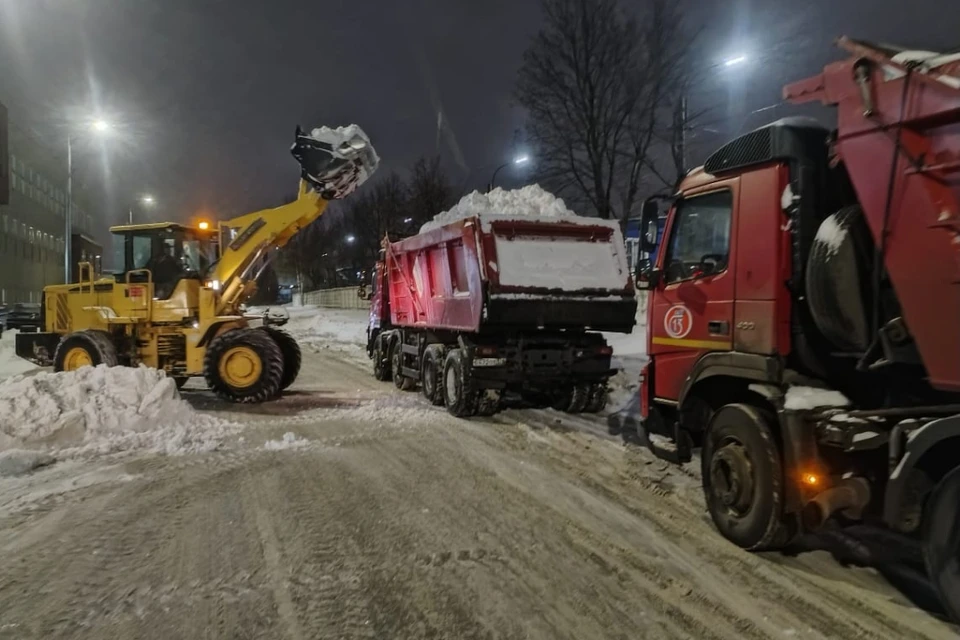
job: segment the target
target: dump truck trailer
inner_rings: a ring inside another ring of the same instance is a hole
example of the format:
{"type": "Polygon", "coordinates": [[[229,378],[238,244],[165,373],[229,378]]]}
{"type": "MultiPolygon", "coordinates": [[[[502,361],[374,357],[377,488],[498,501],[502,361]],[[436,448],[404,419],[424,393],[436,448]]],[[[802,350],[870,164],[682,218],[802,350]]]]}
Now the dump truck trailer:
{"type": "Polygon", "coordinates": [[[426,398],[458,417],[497,412],[506,394],[514,394],[528,402],[572,412],[600,412],[606,404],[608,379],[616,372],[611,365],[612,350],[600,332],[632,332],[637,304],[621,231],[617,222],[577,217],[558,219],[518,219],[503,215],[480,215],[460,219],[397,242],[385,241],[373,277],[368,349],[377,379],[394,381],[399,389],[412,389],[419,383],[426,398]]]}
{"type": "Polygon", "coordinates": [[[815,532],[828,521],[877,524],[921,542],[928,570],[947,611],[960,620],[960,303],[960,55],[901,49],[842,38],[839,43],[851,56],[827,66],[821,74],[785,87],[785,99],[798,103],[817,101],[838,108],[836,130],[809,119],[787,118],[744,135],[717,150],[703,166],[690,172],[670,198],[648,200],[644,207],[644,250],[654,252],[656,220],[661,209],[669,210],[661,251],[637,272],[638,286],[649,291],[648,336],[649,363],[642,373],[637,416],[617,415],[618,429],[635,420],[656,454],[683,462],[700,446],[706,504],[718,531],[737,545],[752,550],[783,548],[801,532],[815,532]],[[653,432],[673,439],[673,447],[654,444],[653,432]]]}

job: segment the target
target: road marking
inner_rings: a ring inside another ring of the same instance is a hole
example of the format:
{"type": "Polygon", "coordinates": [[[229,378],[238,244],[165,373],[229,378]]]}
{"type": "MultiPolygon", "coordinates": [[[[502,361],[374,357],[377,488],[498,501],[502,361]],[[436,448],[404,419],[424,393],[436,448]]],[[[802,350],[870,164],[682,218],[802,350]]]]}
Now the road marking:
{"type": "Polygon", "coordinates": [[[733,342],[684,339],[661,337],[654,337],[651,342],[656,345],[667,346],[675,346],[701,349],[730,350],[733,342]]]}

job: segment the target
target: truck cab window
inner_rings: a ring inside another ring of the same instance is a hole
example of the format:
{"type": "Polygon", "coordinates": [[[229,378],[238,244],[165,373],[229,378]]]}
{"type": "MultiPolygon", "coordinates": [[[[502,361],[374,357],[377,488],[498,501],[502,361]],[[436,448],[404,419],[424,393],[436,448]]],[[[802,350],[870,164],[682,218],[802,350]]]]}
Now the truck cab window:
{"type": "Polygon", "coordinates": [[[726,270],[728,266],[730,243],[730,232],[733,204],[732,193],[726,190],[678,201],[676,208],[675,218],[664,265],[664,279],[667,284],[715,275],[726,270]]]}

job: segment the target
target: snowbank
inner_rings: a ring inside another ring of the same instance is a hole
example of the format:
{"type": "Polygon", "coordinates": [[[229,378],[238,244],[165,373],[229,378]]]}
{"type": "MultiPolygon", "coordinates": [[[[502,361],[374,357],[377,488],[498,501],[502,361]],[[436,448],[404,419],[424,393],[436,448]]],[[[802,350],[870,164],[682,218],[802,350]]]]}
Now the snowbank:
{"type": "Polygon", "coordinates": [[[98,366],[60,373],[41,373],[31,376],[18,376],[0,381],[0,451],[17,448],[57,450],[59,457],[82,456],[136,450],[170,454],[181,454],[214,450],[220,447],[226,438],[240,431],[239,426],[208,415],[198,413],[179,397],[174,380],[165,376],[163,372],[145,367],[135,368],[98,366]]]}
{"type": "Polygon", "coordinates": [[[514,190],[505,190],[499,187],[487,193],[473,192],[465,196],[450,210],[437,214],[433,219],[422,226],[420,231],[424,232],[471,216],[496,215],[508,218],[529,217],[552,219],[579,218],[575,213],[567,208],[564,201],[535,184],[514,190]]]}
{"type": "Polygon", "coordinates": [[[18,357],[15,353],[15,338],[17,331],[12,330],[8,331],[4,331],[0,339],[0,379],[11,376],[23,374],[36,369],[36,365],[18,357]]]}
{"type": "Polygon", "coordinates": [[[285,432],[281,440],[269,440],[264,443],[264,448],[268,450],[283,450],[300,448],[309,445],[309,441],[303,438],[300,438],[292,432],[285,432]]]}
{"type": "Polygon", "coordinates": [[[828,256],[832,257],[839,251],[845,240],[848,232],[836,222],[835,213],[824,219],[816,234],[815,239],[827,245],[828,249],[828,256]]]}
{"type": "Polygon", "coordinates": [[[850,405],[850,401],[842,393],[832,390],[800,386],[793,386],[788,389],[784,404],[785,408],[791,410],[809,410],[818,408],[837,407],[845,407],[850,405]]]}
{"type": "Polygon", "coordinates": [[[303,346],[349,352],[364,353],[363,348],[366,344],[366,335],[369,313],[363,310],[337,309],[322,309],[301,307],[295,313],[291,313],[291,320],[281,328],[289,331],[298,341],[303,346]]]}

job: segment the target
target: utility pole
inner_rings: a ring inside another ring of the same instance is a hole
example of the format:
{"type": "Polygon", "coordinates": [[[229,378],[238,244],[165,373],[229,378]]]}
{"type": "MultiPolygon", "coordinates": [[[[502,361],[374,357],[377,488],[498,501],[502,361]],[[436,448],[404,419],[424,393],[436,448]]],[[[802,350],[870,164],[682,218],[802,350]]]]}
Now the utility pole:
{"type": "Polygon", "coordinates": [[[73,183],[72,138],[68,133],[67,140],[67,205],[65,211],[64,260],[64,283],[69,284],[71,280],[71,248],[73,201],[73,183]]]}

